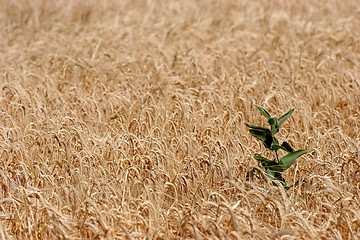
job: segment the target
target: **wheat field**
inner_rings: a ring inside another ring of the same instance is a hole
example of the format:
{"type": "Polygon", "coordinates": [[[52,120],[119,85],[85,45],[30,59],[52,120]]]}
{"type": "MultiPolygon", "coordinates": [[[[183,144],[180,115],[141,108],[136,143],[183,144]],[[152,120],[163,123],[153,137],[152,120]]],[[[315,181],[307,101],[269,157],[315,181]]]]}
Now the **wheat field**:
{"type": "Polygon", "coordinates": [[[24,0],[12,1],[0,0],[0,219],[0,239],[360,239],[360,6],[357,0],[307,0],[301,1],[269,0],[196,0],[123,0],[86,1],[24,0]],[[287,140],[295,149],[309,150],[283,175],[290,185],[300,179],[300,185],[286,190],[272,184],[257,161],[252,158],[256,153],[270,156],[260,142],[249,134],[245,123],[266,126],[266,122],[256,108],[259,104],[277,118],[294,107],[295,111],[278,134],[279,141],[287,140]]]}

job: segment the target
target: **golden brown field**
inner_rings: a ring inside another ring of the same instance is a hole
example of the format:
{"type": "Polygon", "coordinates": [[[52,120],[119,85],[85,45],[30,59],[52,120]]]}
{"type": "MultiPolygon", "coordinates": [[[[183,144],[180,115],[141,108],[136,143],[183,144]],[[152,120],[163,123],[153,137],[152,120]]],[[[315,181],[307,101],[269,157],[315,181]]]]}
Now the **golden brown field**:
{"type": "Polygon", "coordinates": [[[360,239],[360,6],[357,0],[306,0],[302,1],[258,0],[212,0],[146,0],[123,1],[119,0],[89,1],[22,0],[16,1],[0,0],[0,201],[0,239],[360,239]],[[262,143],[250,135],[244,123],[267,125],[257,108],[258,104],[277,117],[294,107],[295,112],[285,123],[278,137],[289,142],[296,149],[308,149],[308,153],[300,158],[283,174],[290,185],[300,179],[307,182],[287,190],[273,186],[268,178],[258,175],[250,179],[246,177],[253,168],[263,169],[252,156],[259,153],[267,154],[262,143]]]}

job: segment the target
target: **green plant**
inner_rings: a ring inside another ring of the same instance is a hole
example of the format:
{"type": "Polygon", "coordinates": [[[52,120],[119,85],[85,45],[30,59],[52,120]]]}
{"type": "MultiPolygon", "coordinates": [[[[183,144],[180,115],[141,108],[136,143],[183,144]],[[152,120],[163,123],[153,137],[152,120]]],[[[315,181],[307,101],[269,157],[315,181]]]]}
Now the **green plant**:
{"type": "MultiPolygon", "coordinates": [[[[268,177],[272,180],[277,180],[281,182],[286,190],[292,186],[287,186],[285,180],[281,174],[290,167],[295,161],[299,157],[308,152],[305,150],[300,150],[296,151],[291,147],[289,143],[285,141],[280,145],[278,140],[276,139],[275,134],[279,132],[279,128],[288,117],[293,113],[294,109],[291,110],[279,118],[270,117],[272,116],[263,108],[257,105],[257,109],[267,118],[267,121],[271,127],[269,129],[261,126],[251,125],[246,123],[245,125],[250,128],[249,130],[250,134],[262,141],[267,150],[273,151],[275,159],[271,160],[261,156],[254,156],[255,159],[261,162],[262,166],[263,166],[268,177]],[[285,150],[288,154],[279,159],[278,150],[285,150]]],[[[295,186],[298,182],[294,184],[295,186]]]]}

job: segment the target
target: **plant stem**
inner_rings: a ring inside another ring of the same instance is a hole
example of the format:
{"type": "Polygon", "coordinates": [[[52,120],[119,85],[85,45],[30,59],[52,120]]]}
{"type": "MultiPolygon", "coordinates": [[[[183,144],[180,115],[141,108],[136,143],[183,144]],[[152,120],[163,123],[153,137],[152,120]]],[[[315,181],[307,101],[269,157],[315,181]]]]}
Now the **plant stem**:
{"type": "Polygon", "coordinates": [[[277,150],[275,150],[275,154],[277,162],[278,163],[279,163],[278,154],[277,155],[277,150]]]}

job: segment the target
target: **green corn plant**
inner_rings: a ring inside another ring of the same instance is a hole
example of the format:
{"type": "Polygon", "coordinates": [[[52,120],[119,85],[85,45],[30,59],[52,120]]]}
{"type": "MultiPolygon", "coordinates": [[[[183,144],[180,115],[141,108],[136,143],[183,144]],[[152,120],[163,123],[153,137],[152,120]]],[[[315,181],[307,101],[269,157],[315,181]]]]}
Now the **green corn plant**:
{"type": "Polygon", "coordinates": [[[266,118],[270,126],[269,129],[264,127],[252,125],[246,123],[245,125],[250,128],[249,131],[251,135],[262,141],[266,149],[274,152],[274,161],[261,156],[254,156],[254,158],[260,162],[265,169],[267,175],[272,181],[277,180],[281,182],[285,189],[289,189],[291,187],[298,184],[298,182],[291,186],[287,186],[285,180],[281,174],[290,167],[295,161],[299,157],[308,152],[305,150],[300,150],[296,151],[291,147],[289,143],[285,141],[280,145],[279,142],[275,136],[275,134],[279,132],[279,128],[284,122],[293,113],[294,109],[291,110],[279,118],[270,117],[272,116],[263,108],[257,105],[257,108],[266,118]],[[278,152],[280,149],[288,153],[286,155],[279,159],[278,152]]]}

